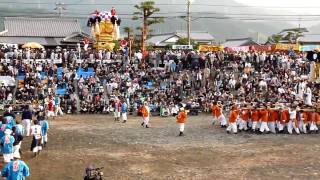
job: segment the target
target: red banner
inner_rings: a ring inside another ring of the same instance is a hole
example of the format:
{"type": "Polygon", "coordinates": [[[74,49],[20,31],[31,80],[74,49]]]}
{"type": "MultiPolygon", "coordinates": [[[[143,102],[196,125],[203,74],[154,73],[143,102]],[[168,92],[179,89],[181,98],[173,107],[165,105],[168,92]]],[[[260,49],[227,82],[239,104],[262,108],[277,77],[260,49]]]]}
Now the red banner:
{"type": "Polygon", "coordinates": [[[272,51],[272,46],[270,45],[252,45],[254,46],[250,46],[250,50],[260,52],[268,52],[272,51]]]}

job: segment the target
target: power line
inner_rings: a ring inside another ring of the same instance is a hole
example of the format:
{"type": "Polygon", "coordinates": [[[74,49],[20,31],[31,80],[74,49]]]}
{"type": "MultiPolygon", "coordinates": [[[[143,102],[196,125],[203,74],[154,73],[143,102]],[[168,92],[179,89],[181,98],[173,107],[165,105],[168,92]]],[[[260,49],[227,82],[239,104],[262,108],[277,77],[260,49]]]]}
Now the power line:
{"type": "MultiPolygon", "coordinates": [[[[312,14],[314,15],[308,14],[302,15],[296,14],[298,15],[292,14],[256,14],[238,13],[231,13],[223,14],[225,13],[206,12],[191,12],[191,14],[196,14],[201,15],[199,14],[211,15],[230,16],[239,16],[264,17],[320,17],[320,14],[312,14]]],[[[185,12],[158,12],[153,14],[158,15],[165,14],[174,15],[178,14],[182,16],[185,16],[185,12]]],[[[90,16],[90,13],[86,13],[70,12],[66,12],[63,14],[81,15],[90,16]]],[[[118,16],[132,16],[135,14],[131,13],[117,13],[118,16]]],[[[26,12],[22,13],[16,12],[4,12],[7,14],[17,14],[28,15],[26,12]]],[[[57,13],[51,12],[36,12],[36,14],[55,14],[57,13]]]]}
{"type": "MultiPolygon", "coordinates": [[[[262,8],[281,9],[316,9],[320,8],[320,6],[257,6],[241,5],[237,5],[217,4],[210,4],[198,3],[194,3],[196,4],[192,4],[192,6],[208,6],[215,7],[244,8],[262,8]]],[[[109,6],[107,5],[114,6],[133,6],[137,4],[129,3],[123,3],[121,4],[115,3],[70,3],[65,3],[66,6],[99,6],[104,5],[109,6]]],[[[33,5],[55,5],[55,3],[43,2],[38,3],[34,2],[27,2],[9,1],[3,1],[5,2],[0,2],[0,4],[14,4],[33,5]]],[[[179,3],[158,3],[160,4],[155,4],[155,6],[184,6],[187,4],[179,3]]]]}
{"type": "MultiPolygon", "coordinates": [[[[305,19],[293,18],[289,19],[277,18],[257,18],[239,17],[226,17],[208,16],[203,16],[199,17],[192,17],[195,19],[202,19],[221,20],[233,20],[252,21],[275,21],[282,22],[289,21],[293,21],[295,22],[300,20],[300,22],[301,22],[320,21],[320,19],[319,18],[309,19],[305,19]]],[[[181,19],[181,16],[155,16],[150,18],[164,18],[167,20],[181,19]]],[[[88,17],[80,16],[64,16],[62,18],[84,19],[88,19],[88,17]]],[[[55,18],[59,16],[49,16],[51,15],[45,16],[39,16],[33,15],[35,16],[27,16],[25,17],[36,18],[42,18],[40,17],[47,18],[55,18]]],[[[14,16],[0,16],[0,18],[9,17],[21,17],[21,15],[18,15],[14,16]]],[[[121,19],[125,19],[132,20],[132,19],[133,18],[125,17],[121,19]]]]}

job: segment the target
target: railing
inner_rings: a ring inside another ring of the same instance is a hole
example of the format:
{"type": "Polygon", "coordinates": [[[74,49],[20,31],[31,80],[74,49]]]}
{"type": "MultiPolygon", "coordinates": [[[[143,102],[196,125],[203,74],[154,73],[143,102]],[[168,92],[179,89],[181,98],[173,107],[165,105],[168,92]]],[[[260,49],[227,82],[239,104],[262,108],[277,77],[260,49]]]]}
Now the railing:
{"type": "MultiPolygon", "coordinates": [[[[116,63],[120,63],[123,61],[121,60],[103,59],[91,59],[93,60],[87,59],[75,59],[77,60],[73,60],[78,64],[80,64],[84,62],[93,63],[100,63],[107,64],[116,63]]],[[[63,60],[61,59],[22,59],[23,62],[27,64],[34,63],[44,63],[55,64],[59,64],[63,63],[63,60]]],[[[11,63],[12,61],[12,59],[1,59],[0,62],[3,63],[11,63]]]]}

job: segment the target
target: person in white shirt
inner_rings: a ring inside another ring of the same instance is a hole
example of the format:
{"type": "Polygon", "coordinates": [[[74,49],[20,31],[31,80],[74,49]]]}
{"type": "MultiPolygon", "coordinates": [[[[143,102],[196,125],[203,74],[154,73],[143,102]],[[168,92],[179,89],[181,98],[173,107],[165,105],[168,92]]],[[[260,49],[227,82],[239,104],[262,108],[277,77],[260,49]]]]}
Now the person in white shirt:
{"type": "Polygon", "coordinates": [[[312,92],[310,87],[307,87],[305,91],[304,103],[309,106],[312,106],[312,92]]]}
{"type": "Polygon", "coordinates": [[[139,62],[140,63],[143,57],[143,56],[140,50],[135,54],[135,57],[139,62]]]}
{"type": "Polygon", "coordinates": [[[297,134],[300,134],[299,127],[298,129],[298,124],[296,119],[297,117],[297,113],[296,109],[291,107],[290,109],[289,107],[289,116],[290,120],[287,125],[288,130],[289,134],[292,134],[293,128],[297,134]]]}
{"type": "Polygon", "coordinates": [[[179,107],[177,105],[173,105],[171,109],[171,112],[172,116],[177,116],[178,115],[179,107]]]}
{"type": "Polygon", "coordinates": [[[38,155],[42,149],[41,143],[42,139],[42,135],[41,126],[39,125],[37,120],[34,120],[34,125],[31,126],[31,134],[33,137],[33,139],[31,145],[31,150],[34,154],[34,157],[38,155]]]}
{"type": "Polygon", "coordinates": [[[259,86],[261,90],[267,90],[267,85],[266,81],[262,80],[259,82],[259,86]]]}
{"type": "Polygon", "coordinates": [[[304,82],[300,82],[296,85],[295,90],[296,88],[296,98],[300,100],[304,99],[303,98],[303,93],[305,90],[306,84],[304,82]]]}

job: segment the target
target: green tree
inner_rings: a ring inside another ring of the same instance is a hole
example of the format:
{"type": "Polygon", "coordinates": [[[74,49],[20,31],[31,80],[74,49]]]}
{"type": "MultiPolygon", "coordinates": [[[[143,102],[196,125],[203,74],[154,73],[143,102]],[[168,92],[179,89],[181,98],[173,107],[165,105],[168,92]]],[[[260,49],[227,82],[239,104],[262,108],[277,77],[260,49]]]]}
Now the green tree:
{"type": "MultiPolygon", "coordinates": [[[[177,42],[174,44],[179,45],[188,45],[189,44],[188,39],[189,38],[179,38],[177,42]]],[[[198,45],[198,43],[195,43],[191,38],[191,42],[190,42],[193,47],[193,49],[197,49],[198,45]]]]}
{"type": "Polygon", "coordinates": [[[127,33],[127,39],[128,41],[132,32],[133,34],[133,29],[129,27],[125,27],[123,28],[125,33],[127,33]]]}
{"type": "Polygon", "coordinates": [[[148,36],[149,30],[149,26],[151,26],[151,25],[164,22],[164,21],[163,17],[157,17],[151,16],[155,13],[160,12],[160,9],[156,7],[155,6],[155,2],[153,1],[144,1],[146,2],[142,2],[138,5],[133,6],[138,10],[134,13],[134,15],[133,20],[137,20],[142,19],[142,27],[141,29],[142,33],[141,48],[143,52],[146,50],[146,41],[148,36]]]}
{"type": "Polygon", "coordinates": [[[282,35],[277,34],[273,34],[272,36],[268,38],[268,41],[272,43],[279,43],[282,39],[282,35]]]}
{"type": "Polygon", "coordinates": [[[118,40],[114,40],[113,43],[115,44],[114,49],[114,51],[118,51],[120,48],[120,44],[118,40]]]}
{"type": "Polygon", "coordinates": [[[281,41],[286,41],[292,43],[297,43],[299,40],[299,38],[304,36],[304,32],[305,33],[309,31],[305,28],[293,28],[289,29],[285,29],[281,31],[281,32],[277,34],[273,34],[272,36],[268,38],[269,42],[275,43],[279,43],[281,41]]]}
{"type": "Polygon", "coordinates": [[[187,38],[179,38],[177,42],[176,41],[176,45],[188,45],[188,43],[189,43],[187,38]]]}

